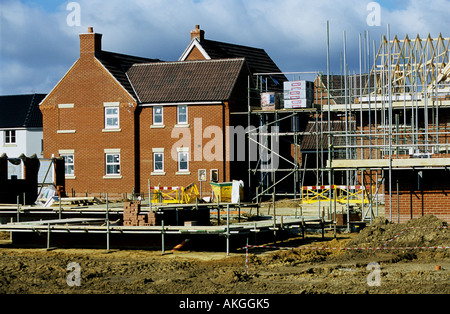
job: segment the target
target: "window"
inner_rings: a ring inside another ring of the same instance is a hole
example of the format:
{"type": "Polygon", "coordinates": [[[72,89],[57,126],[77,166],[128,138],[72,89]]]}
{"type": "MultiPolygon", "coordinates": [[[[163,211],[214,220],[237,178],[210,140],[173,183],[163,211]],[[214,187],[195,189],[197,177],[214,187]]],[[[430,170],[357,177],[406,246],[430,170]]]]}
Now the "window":
{"type": "Polygon", "coordinates": [[[177,124],[186,124],[188,123],[187,114],[187,106],[185,105],[179,105],[177,108],[177,124]]]}
{"type": "Polygon", "coordinates": [[[65,178],[68,179],[75,179],[75,160],[74,162],[75,151],[72,149],[61,149],[63,150],[59,150],[59,155],[64,159],[65,171],[65,178]]]}
{"type": "Polygon", "coordinates": [[[120,175],[120,154],[116,153],[112,154],[106,154],[106,175],[120,175]]]}
{"type": "Polygon", "coordinates": [[[164,172],[164,153],[153,153],[154,168],[153,171],[156,172],[164,172]]]}
{"type": "Polygon", "coordinates": [[[119,107],[105,107],[105,129],[118,129],[119,127],[119,107]]]}
{"type": "Polygon", "coordinates": [[[207,170],[205,169],[199,169],[198,172],[198,181],[201,182],[206,182],[207,180],[207,170]]]}
{"type": "Polygon", "coordinates": [[[210,172],[210,178],[211,182],[218,182],[219,180],[219,173],[218,169],[211,169],[210,172]]]}
{"type": "Polygon", "coordinates": [[[189,170],[189,153],[187,152],[178,152],[178,171],[181,172],[188,172],[189,170]]]}
{"type": "Polygon", "coordinates": [[[62,155],[63,159],[64,157],[65,167],[65,175],[68,176],[74,176],[74,155],[72,154],[68,154],[66,155],[62,155]]]}
{"type": "Polygon", "coordinates": [[[161,106],[157,106],[153,107],[153,125],[163,125],[163,107],[161,106]]]}
{"type": "Polygon", "coordinates": [[[5,133],[5,144],[16,144],[16,131],[14,130],[6,130],[5,133]]]}

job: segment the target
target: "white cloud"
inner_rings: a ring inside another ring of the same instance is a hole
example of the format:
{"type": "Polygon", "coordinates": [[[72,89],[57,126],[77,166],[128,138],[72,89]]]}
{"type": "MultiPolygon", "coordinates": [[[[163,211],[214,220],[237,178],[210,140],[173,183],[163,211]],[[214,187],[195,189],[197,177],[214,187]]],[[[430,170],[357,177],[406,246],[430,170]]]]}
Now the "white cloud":
{"type": "MultiPolygon", "coordinates": [[[[349,0],[325,0],[309,1],[287,0],[132,0],[128,1],[116,0],[103,1],[97,0],[79,0],[81,11],[81,27],[71,27],[66,24],[66,17],[70,13],[64,9],[69,1],[62,1],[52,10],[44,9],[36,3],[4,0],[0,4],[1,31],[0,65],[3,69],[0,74],[0,94],[28,92],[32,90],[45,93],[53,87],[78,57],[79,41],[78,34],[86,31],[88,26],[93,26],[95,31],[103,34],[103,48],[107,50],[165,60],[177,60],[190,40],[190,30],[199,23],[209,39],[252,46],[265,49],[283,71],[297,71],[326,70],[326,21],[330,22],[330,46],[333,72],[339,72],[341,55],[343,48],[343,31],[346,31],[349,66],[356,69],[358,62],[358,38],[360,33],[369,30],[371,39],[379,42],[381,34],[386,34],[386,24],[391,24],[391,37],[395,34],[402,39],[407,33],[414,38],[418,32],[424,37],[429,33],[436,38],[441,31],[444,37],[449,36],[450,22],[446,16],[450,10],[450,0],[413,0],[391,1],[388,8],[382,8],[381,27],[370,27],[365,23],[368,13],[366,6],[371,1],[349,0]]],[[[387,2],[380,0],[381,5],[387,2]]]]}

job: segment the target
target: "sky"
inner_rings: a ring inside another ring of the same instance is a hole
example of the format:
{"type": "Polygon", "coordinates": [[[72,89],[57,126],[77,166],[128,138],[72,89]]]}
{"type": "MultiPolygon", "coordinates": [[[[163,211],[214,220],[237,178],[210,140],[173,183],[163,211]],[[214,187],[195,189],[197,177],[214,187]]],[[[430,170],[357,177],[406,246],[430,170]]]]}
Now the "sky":
{"type": "Polygon", "coordinates": [[[178,60],[190,41],[190,32],[197,24],[203,29],[207,39],[261,48],[267,52],[283,72],[298,72],[297,76],[287,77],[291,79],[308,79],[306,72],[327,72],[327,20],[330,28],[330,72],[341,75],[345,33],[346,58],[350,73],[359,73],[359,37],[368,34],[371,50],[374,42],[377,50],[383,35],[387,36],[388,24],[391,36],[415,38],[418,33],[422,38],[430,35],[434,38],[439,36],[450,37],[450,0],[380,0],[376,1],[356,0],[184,0],[90,0],[67,1],[55,0],[33,1],[29,0],[0,0],[0,95],[39,93],[49,93],[79,56],[79,33],[86,33],[88,27],[94,27],[95,32],[103,34],[102,48],[108,51],[169,61],[178,60]],[[379,5],[379,9],[374,9],[373,2],[379,5]]]}

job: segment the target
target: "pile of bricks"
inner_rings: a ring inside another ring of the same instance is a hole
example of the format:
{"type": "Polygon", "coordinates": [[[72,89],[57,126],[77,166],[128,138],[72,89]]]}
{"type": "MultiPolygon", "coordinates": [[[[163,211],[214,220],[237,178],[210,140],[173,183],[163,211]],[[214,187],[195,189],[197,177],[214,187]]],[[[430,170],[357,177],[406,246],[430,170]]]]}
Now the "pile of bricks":
{"type": "Polygon", "coordinates": [[[141,212],[141,205],[139,201],[133,202],[125,202],[123,210],[123,226],[156,226],[156,216],[154,212],[141,212]]]}
{"type": "Polygon", "coordinates": [[[154,226],[159,225],[161,224],[159,220],[157,222],[157,216],[155,212],[149,212],[147,215],[147,222],[150,226],[154,226]]]}

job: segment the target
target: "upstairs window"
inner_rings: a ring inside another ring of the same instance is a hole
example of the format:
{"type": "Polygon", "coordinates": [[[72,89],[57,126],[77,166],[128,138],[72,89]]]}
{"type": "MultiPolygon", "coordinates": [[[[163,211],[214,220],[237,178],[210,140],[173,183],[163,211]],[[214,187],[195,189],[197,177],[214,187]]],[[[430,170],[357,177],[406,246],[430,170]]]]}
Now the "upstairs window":
{"type": "Polygon", "coordinates": [[[14,130],[6,130],[5,133],[5,144],[16,144],[16,131],[14,130]]]}
{"type": "Polygon", "coordinates": [[[153,125],[163,125],[163,107],[161,106],[157,106],[153,107],[153,125]]]}
{"type": "Polygon", "coordinates": [[[188,124],[187,107],[186,105],[179,105],[177,108],[177,124],[188,124]]]}
{"type": "Polygon", "coordinates": [[[105,107],[105,129],[118,129],[119,127],[119,107],[105,107]]]}

